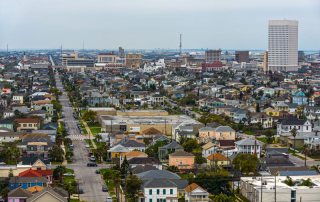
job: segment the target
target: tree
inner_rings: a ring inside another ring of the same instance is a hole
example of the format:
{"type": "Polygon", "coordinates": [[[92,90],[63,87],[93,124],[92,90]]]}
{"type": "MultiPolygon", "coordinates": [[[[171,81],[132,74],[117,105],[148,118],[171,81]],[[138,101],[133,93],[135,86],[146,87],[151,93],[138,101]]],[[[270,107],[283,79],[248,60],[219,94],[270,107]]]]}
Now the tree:
{"type": "Polygon", "coordinates": [[[189,139],[184,143],[182,144],[184,145],[182,145],[185,151],[188,152],[194,152],[192,151],[196,150],[200,148],[200,146],[197,141],[196,139],[189,139]]]}
{"type": "Polygon", "coordinates": [[[298,185],[301,186],[306,186],[310,187],[314,185],[309,177],[308,179],[304,180],[306,179],[302,179],[302,182],[298,185]]]}
{"type": "Polygon", "coordinates": [[[305,163],[305,167],[307,167],[307,165],[306,158],[307,160],[307,155],[309,152],[309,146],[306,144],[304,144],[303,147],[303,152],[305,156],[304,159],[305,163]]]}
{"type": "Polygon", "coordinates": [[[130,173],[130,166],[127,160],[126,156],[125,156],[123,161],[120,167],[121,177],[124,178],[130,173]]]}
{"type": "Polygon", "coordinates": [[[243,174],[244,173],[248,175],[250,173],[255,173],[256,171],[259,160],[258,159],[255,155],[249,154],[239,154],[234,158],[233,162],[232,162],[235,167],[236,170],[240,170],[243,174]]]}
{"type": "Polygon", "coordinates": [[[296,138],[295,140],[297,133],[297,129],[294,127],[290,132],[293,137],[294,137],[293,148],[294,146],[293,151],[294,149],[293,153],[295,154],[295,148],[296,138]]]}
{"type": "Polygon", "coordinates": [[[66,172],[66,168],[67,167],[63,166],[60,165],[56,167],[53,171],[53,178],[56,180],[60,180],[58,181],[62,182],[62,177],[65,172],[66,172]]]}
{"type": "Polygon", "coordinates": [[[142,184],[142,181],[135,175],[129,175],[125,181],[125,194],[129,202],[133,202],[137,201],[138,198],[138,194],[142,184]]]}
{"type": "Polygon", "coordinates": [[[230,187],[229,181],[231,180],[228,172],[224,170],[216,170],[218,171],[210,172],[200,173],[194,178],[190,179],[190,183],[194,182],[200,186],[205,189],[210,193],[214,194],[218,194],[222,192],[227,193],[230,187]]]}
{"type": "Polygon", "coordinates": [[[178,167],[174,166],[169,166],[168,165],[167,170],[171,172],[178,173],[179,171],[178,167]]]}
{"type": "Polygon", "coordinates": [[[102,140],[102,136],[98,134],[95,136],[97,142],[100,142],[102,140]]]}
{"type": "Polygon", "coordinates": [[[288,176],[287,176],[285,181],[284,179],[284,183],[288,185],[289,186],[294,186],[295,184],[295,183],[292,179],[292,178],[288,176]]]}
{"type": "Polygon", "coordinates": [[[212,197],[213,202],[226,202],[235,201],[235,198],[233,196],[229,196],[223,193],[219,193],[221,194],[215,195],[212,197]]]}
{"type": "Polygon", "coordinates": [[[8,176],[10,178],[14,176],[13,173],[13,172],[12,168],[10,168],[8,176]]]}
{"type": "Polygon", "coordinates": [[[58,112],[61,112],[62,108],[62,105],[58,102],[60,101],[54,100],[53,101],[52,99],[51,104],[53,104],[53,108],[58,112]]]}
{"type": "Polygon", "coordinates": [[[84,112],[83,116],[82,114],[82,119],[85,121],[92,123],[94,123],[95,120],[97,115],[97,112],[89,110],[89,111],[84,112]]]}
{"type": "Polygon", "coordinates": [[[154,144],[148,147],[145,151],[145,152],[149,157],[153,157],[158,158],[159,147],[161,147],[169,143],[168,142],[167,140],[162,140],[164,141],[158,141],[154,144]]]}
{"type": "Polygon", "coordinates": [[[59,146],[55,144],[54,144],[50,150],[49,151],[49,155],[51,159],[51,161],[58,162],[63,162],[64,158],[64,153],[63,149],[59,146]]]}

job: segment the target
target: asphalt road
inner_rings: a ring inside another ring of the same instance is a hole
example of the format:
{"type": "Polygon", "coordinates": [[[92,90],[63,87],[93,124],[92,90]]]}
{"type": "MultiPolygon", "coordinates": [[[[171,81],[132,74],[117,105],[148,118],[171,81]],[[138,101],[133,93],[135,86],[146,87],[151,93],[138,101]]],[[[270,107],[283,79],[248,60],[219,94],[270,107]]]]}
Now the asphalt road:
{"type": "Polygon", "coordinates": [[[62,111],[64,115],[64,119],[65,125],[69,135],[68,137],[72,140],[74,147],[74,156],[73,163],[67,165],[67,167],[73,169],[75,172],[76,179],[79,184],[79,188],[83,190],[84,193],[80,195],[80,199],[89,202],[102,202],[107,200],[105,199],[109,196],[107,192],[102,192],[102,184],[104,183],[99,174],[95,174],[95,170],[102,167],[106,167],[107,166],[98,165],[98,167],[87,167],[87,163],[89,162],[88,155],[88,151],[85,146],[86,144],[84,140],[86,137],[80,134],[80,131],[77,125],[77,121],[73,116],[73,109],[67,96],[60,79],[58,73],[55,76],[56,86],[63,94],[58,98],[62,106],[62,111]]]}

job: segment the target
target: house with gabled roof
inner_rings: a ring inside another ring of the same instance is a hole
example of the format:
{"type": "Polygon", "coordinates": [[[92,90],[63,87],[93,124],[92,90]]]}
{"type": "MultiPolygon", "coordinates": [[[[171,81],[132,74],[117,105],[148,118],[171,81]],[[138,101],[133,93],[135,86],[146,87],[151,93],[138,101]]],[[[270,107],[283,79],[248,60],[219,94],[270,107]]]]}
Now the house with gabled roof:
{"type": "Polygon", "coordinates": [[[206,202],[210,201],[209,196],[210,195],[207,191],[197,184],[195,183],[193,183],[189,185],[185,188],[185,195],[184,197],[186,202],[195,202],[193,201],[202,202],[206,202]]]}

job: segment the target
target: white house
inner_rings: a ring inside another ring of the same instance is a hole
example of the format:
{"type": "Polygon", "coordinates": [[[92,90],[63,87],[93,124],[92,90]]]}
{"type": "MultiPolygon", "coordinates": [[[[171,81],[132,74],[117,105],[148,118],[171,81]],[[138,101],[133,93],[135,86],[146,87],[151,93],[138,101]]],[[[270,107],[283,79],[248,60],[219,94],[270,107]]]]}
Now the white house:
{"type": "Polygon", "coordinates": [[[206,158],[210,155],[216,152],[217,148],[217,145],[213,144],[215,143],[209,142],[207,143],[206,144],[202,146],[202,156],[206,158]]]}
{"type": "Polygon", "coordinates": [[[277,135],[280,135],[284,133],[290,133],[292,129],[296,128],[297,130],[297,132],[312,132],[312,123],[308,120],[302,120],[294,118],[288,118],[290,119],[285,119],[278,123],[277,126],[277,135]]]}
{"type": "Polygon", "coordinates": [[[210,201],[209,198],[209,193],[204,189],[197,184],[195,183],[193,183],[189,185],[185,188],[185,201],[188,202],[206,202],[210,201]]]}
{"type": "Polygon", "coordinates": [[[235,143],[235,148],[237,152],[237,153],[248,154],[256,154],[259,159],[260,157],[262,148],[263,144],[263,143],[257,140],[251,139],[252,138],[247,138],[245,139],[240,140],[236,142],[235,143]]]}

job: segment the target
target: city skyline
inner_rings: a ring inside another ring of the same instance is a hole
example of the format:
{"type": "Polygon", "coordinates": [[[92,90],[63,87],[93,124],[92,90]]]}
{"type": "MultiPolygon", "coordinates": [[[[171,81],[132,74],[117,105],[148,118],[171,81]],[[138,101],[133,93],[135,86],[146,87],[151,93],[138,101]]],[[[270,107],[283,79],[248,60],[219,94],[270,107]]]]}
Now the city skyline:
{"type": "Polygon", "coordinates": [[[0,1],[0,49],[5,50],[8,43],[10,49],[58,49],[62,43],[64,49],[82,49],[83,41],[85,49],[117,49],[119,45],[127,49],[179,49],[179,34],[182,33],[182,49],[213,49],[266,50],[268,46],[268,21],[276,19],[299,20],[299,50],[318,50],[319,48],[315,42],[320,32],[318,24],[320,15],[320,2],[315,0],[299,1],[295,0],[271,1],[256,2],[251,0],[244,0],[240,2],[233,0],[223,2],[203,0],[199,1],[187,0],[188,1],[176,0],[153,1],[139,0],[133,2],[126,0],[118,2],[95,0],[89,5],[88,1],[66,2],[61,0],[44,2],[36,0],[24,1],[18,0],[14,1],[0,1]]]}

